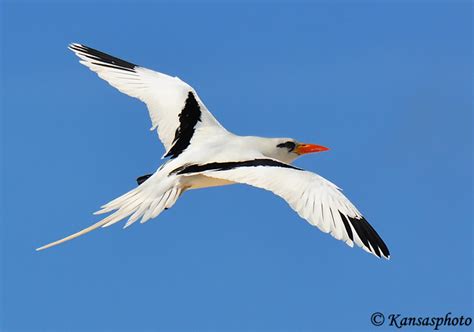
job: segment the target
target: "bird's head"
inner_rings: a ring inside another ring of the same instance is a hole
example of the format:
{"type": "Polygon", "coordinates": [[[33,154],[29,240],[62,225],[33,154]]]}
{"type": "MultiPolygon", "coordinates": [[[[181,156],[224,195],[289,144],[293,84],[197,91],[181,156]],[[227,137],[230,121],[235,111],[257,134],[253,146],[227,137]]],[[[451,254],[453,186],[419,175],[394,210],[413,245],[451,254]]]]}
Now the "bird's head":
{"type": "Polygon", "coordinates": [[[290,138],[273,139],[275,155],[270,156],[284,162],[291,162],[297,158],[301,156],[306,154],[325,151],[329,150],[328,148],[320,145],[307,143],[302,143],[290,138]]]}

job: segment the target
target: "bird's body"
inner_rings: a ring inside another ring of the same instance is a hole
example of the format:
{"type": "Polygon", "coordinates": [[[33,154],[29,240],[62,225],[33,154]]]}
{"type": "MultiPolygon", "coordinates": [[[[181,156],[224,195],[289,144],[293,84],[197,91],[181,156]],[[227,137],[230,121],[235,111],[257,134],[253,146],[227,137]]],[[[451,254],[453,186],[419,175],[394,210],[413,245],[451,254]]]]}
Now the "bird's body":
{"type": "Polygon", "coordinates": [[[158,216],[166,208],[170,208],[186,190],[241,183],[268,190],[283,198],[299,215],[313,225],[350,245],[354,243],[379,257],[389,258],[389,251],[383,241],[360,213],[335,185],[316,174],[300,169],[290,164],[302,154],[328,150],[321,146],[313,144],[302,144],[290,138],[265,138],[253,136],[238,136],[226,130],[207,109],[193,88],[179,79],[141,67],[80,44],[71,44],[70,49],[76,53],[84,64],[117,89],[146,103],[152,122],[152,130],[156,129],[166,151],[164,157],[168,159],[155,173],[141,176],[137,180],[138,186],[125,194],[104,205],[96,214],[111,213],[105,218],[86,229],[38,249],[45,249],[79,236],[99,227],[106,227],[128,218],[125,228],[140,219],[142,223],[158,216]]]}

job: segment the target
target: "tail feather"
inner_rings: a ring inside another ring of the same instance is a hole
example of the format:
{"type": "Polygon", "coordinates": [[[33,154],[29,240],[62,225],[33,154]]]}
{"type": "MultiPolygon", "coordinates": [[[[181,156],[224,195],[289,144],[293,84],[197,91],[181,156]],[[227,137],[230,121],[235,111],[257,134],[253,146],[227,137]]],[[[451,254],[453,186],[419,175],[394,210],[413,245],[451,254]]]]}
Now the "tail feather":
{"type": "Polygon", "coordinates": [[[147,210],[143,216],[142,220],[144,222],[143,220],[148,220],[151,216],[153,212],[157,207],[161,201],[162,200],[155,200],[150,206],[148,210],[147,210]]]}
{"type": "Polygon", "coordinates": [[[164,178],[166,179],[154,178],[158,181],[151,181],[153,176],[149,181],[102,206],[102,209],[93,214],[101,214],[115,211],[100,221],[78,232],[56,241],[36,249],[38,251],[43,250],[73,239],[85,234],[100,227],[108,227],[128,217],[129,218],[124,227],[125,228],[129,226],[141,218],[141,224],[158,216],[165,208],[171,208],[182,193],[182,189],[176,179],[164,178]]]}
{"type": "Polygon", "coordinates": [[[120,206],[123,201],[127,199],[131,196],[136,194],[137,190],[137,188],[134,189],[124,194],[105,204],[101,206],[101,210],[94,212],[94,216],[95,215],[106,213],[116,209],[120,206]]]}
{"type": "Polygon", "coordinates": [[[64,238],[53,242],[41,247],[36,249],[36,251],[40,251],[60,244],[78,237],[87,233],[100,227],[104,224],[104,221],[100,221],[78,232],[68,236],[64,238]]]}

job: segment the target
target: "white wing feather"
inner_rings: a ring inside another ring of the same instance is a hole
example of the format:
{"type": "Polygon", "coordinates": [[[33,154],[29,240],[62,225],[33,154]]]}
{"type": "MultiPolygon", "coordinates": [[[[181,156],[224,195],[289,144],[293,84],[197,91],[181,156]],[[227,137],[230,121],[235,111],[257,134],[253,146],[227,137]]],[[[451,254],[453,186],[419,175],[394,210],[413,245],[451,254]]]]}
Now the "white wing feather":
{"type": "Polygon", "coordinates": [[[329,233],[335,238],[343,241],[352,247],[354,242],[363,249],[377,256],[389,257],[388,249],[378,235],[363,217],[354,205],[345,197],[337,186],[315,173],[296,169],[280,167],[256,166],[258,167],[244,167],[227,170],[209,171],[201,173],[207,176],[245,184],[268,190],[281,197],[304,219],[324,232],[329,233]],[[345,216],[350,233],[346,227],[342,219],[345,216]]]}
{"type": "Polygon", "coordinates": [[[73,43],[68,47],[81,59],[80,63],[97,73],[99,77],[103,79],[123,93],[143,101],[147,106],[152,123],[152,130],[157,129],[159,137],[167,150],[171,148],[176,130],[179,125],[179,115],[183,108],[189,92],[193,92],[199,104],[202,113],[199,127],[211,127],[218,130],[225,130],[208,110],[192,87],[178,78],[141,67],[80,44],[73,43]]]}

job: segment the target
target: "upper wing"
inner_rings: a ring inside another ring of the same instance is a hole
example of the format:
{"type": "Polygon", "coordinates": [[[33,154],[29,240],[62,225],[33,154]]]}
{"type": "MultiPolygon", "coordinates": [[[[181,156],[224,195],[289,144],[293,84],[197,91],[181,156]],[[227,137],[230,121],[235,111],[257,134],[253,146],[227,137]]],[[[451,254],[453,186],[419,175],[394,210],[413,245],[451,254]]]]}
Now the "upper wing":
{"type": "Polygon", "coordinates": [[[80,63],[85,65],[118,90],[130,96],[138,98],[147,105],[152,123],[151,130],[158,129],[158,134],[167,151],[166,156],[176,157],[189,145],[196,132],[204,130],[225,130],[207,109],[193,88],[178,78],[144,68],[80,44],[72,44],[68,47],[81,59],[80,63]]]}
{"type": "Polygon", "coordinates": [[[189,175],[199,173],[212,177],[246,184],[268,190],[283,198],[300,216],[324,232],[329,233],[337,239],[345,241],[348,245],[353,246],[353,242],[367,251],[379,257],[389,258],[389,250],[381,238],[350,201],[345,197],[337,186],[317,174],[299,169],[272,159],[255,159],[239,162],[213,163],[201,165],[189,165],[176,170],[176,174],[189,175]]]}

